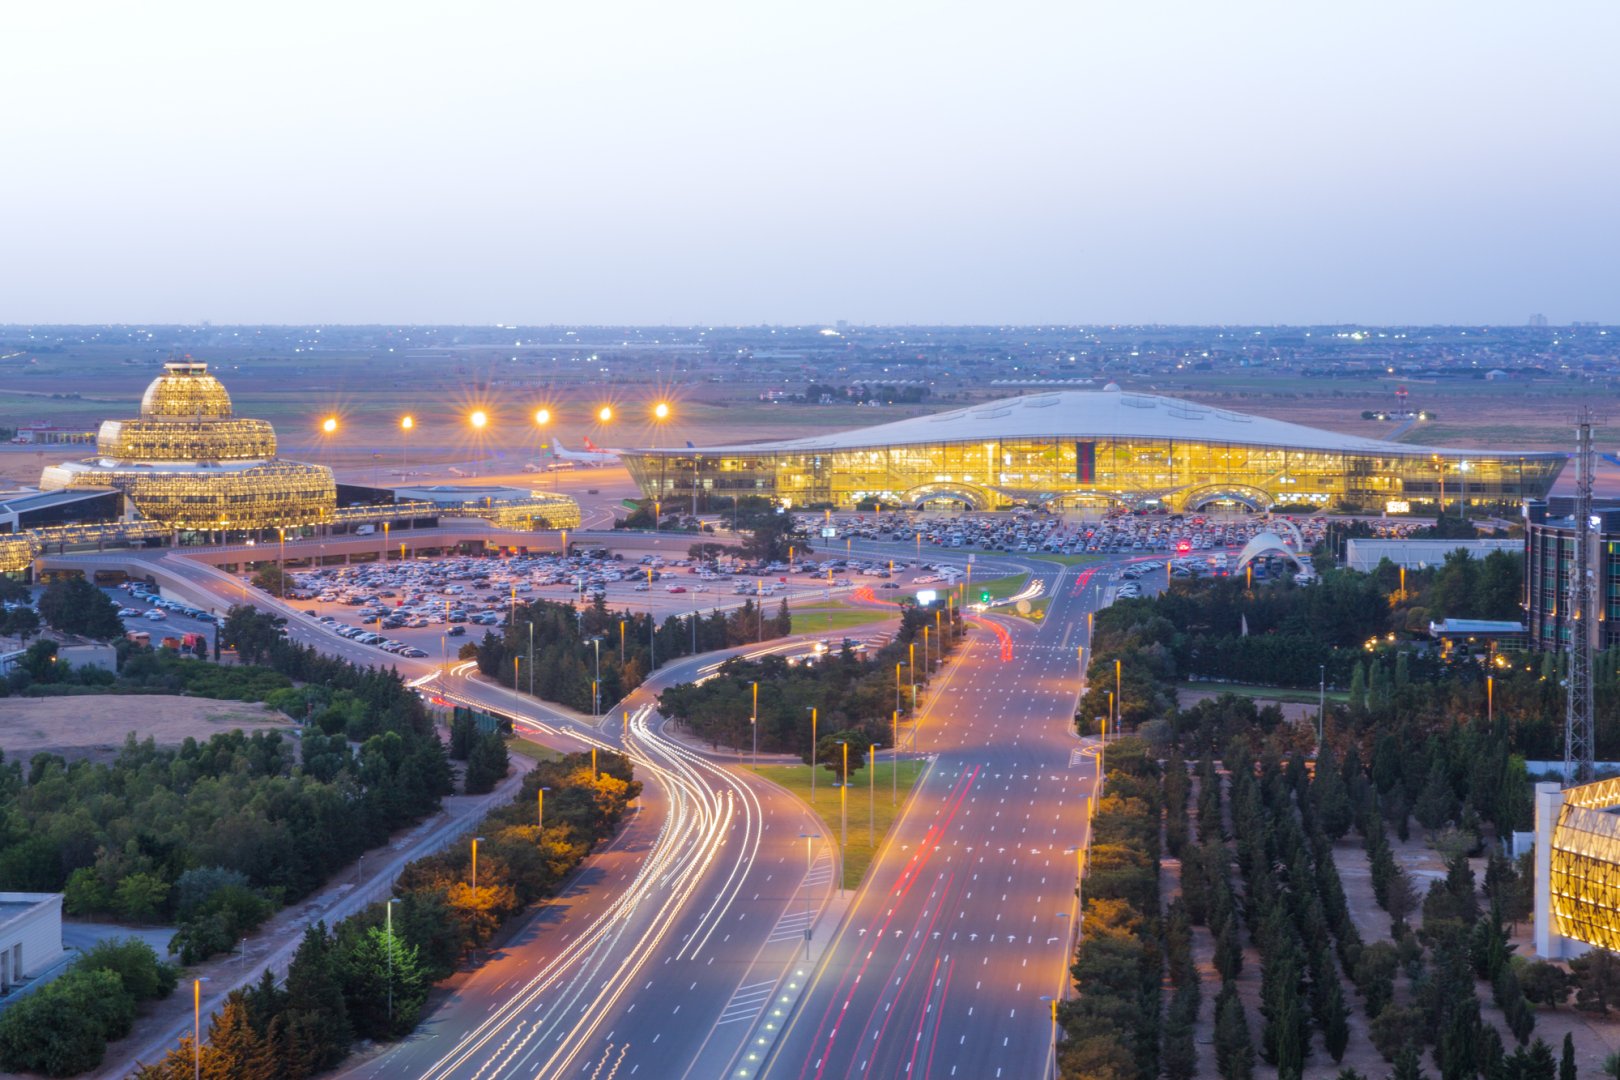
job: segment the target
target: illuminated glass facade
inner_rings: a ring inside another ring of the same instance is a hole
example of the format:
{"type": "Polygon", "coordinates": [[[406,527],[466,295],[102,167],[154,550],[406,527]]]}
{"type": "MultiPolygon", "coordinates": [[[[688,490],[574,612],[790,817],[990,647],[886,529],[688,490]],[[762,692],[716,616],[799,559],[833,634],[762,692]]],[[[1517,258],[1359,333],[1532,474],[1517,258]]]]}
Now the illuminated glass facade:
{"type": "Polygon", "coordinates": [[[998,509],[1018,504],[1159,506],[1183,511],[1225,501],[1263,510],[1283,504],[1380,513],[1448,507],[1508,508],[1545,495],[1565,462],[1562,454],[1443,450],[1349,437],[1159,398],[1115,393],[1049,394],[821,438],[754,446],[631,451],[621,457],[646,496],[676,503],[697,491],[717,496],[765,495],[795,506],[828,505],[846,508],[872,502],[908,506],[944,499],[976,509],[998,509]],[[1140,413],[1141,434],[1122,431],[1140,413]],[[1050,434],[1029,432],[1043,420],[1050,434]]]}
{"type": "MultiPolygon", "coordinates": [[[[1578,620],[1572,619],[1569,601],[1570,576],[1576,553],[1577,536],[1572,519],[1568,518],[1570,498],[1550,500],[1567,516],[1549,516],[1548,504],[1536,500],[1525,505],[1526,528],[1525,551],[1525,603],[1530,640],[1537,648],[1559,651],[1566,647],[1578,620]]],[[[1594,648],[1605,649],[1620,646],[1620,508],[1605,504],[1595,509],[1597,524],[1596,556],[1590,562],[1597,574],[1597,623],[1593,640],[1594,648]]]]}
{"type": "Polygon", "coordinates": [[[330,520],[336,504],[336,486],[329,468],[277,459],[274,430],[266,421],[235,418],[226,388],[199,362],[165,364],[165,371],[144,392],[139,419],[106,421],[97,436],[97,458],[47,467],[41,476],[41,489],[111,487],[122,492],[136,515],[172,529],[218,532],[255,531],[317,524],[330,520]]]}
{"type": "Polygon", "coordinates": [[[1620,807],[1620,780],[1605,780],[1565,790],[1550,846],[1548,898],[1553,932],[1563,937],[1612,950],[1620,950],[1620,816],[1613,811],[1620,807]]]}

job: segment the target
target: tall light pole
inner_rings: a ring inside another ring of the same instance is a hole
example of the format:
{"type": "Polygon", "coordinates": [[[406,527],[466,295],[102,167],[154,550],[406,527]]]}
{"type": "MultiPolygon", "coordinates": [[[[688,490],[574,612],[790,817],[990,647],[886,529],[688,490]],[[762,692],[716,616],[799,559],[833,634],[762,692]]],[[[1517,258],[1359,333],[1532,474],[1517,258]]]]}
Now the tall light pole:
{"type": "MultiPolygon", "coordinates": [[[[820,838],[818,834],[801,833],[799,837],[806,841],[806,873],[807,879],[813,867],[813,860],[812,845],[814,841],[820,838]]],[[[805,957],[808,962],[809,956],[810,928],[807,924],[805,931],[805,957]]],[[[807,894],[807,903],[812,903],[807,894]]],[[[813,913],[813,907],[811,912],[807,912],[807,915],[813,913]]]]}
{"type": "Polygon", "coordinates": [[[1494,676],[1487,674],[1487,695],[1488,717],[1488,725],[1494,729],[1494,676]]]}
{"type": "Polygon", "coordinates": [[[402,455],[401,462],[401,477],[408,475],[408,439],[415,425],[415,418],[408,414],[401,417],[400,422],[402,455]]]}
{"type": "Polygon", "coordinates": [[[841,829],[839,874],[840,882],[840,895],[843,891],[844,866],[847,850],[847,801],[848,779],[848,742],[840,739],[839,744],[842,748],[843,768],[843,777],[840,789],[841,801],[841,829]]]}
{"type": "Polygon", "coordinates": [[[528,633],[529,695],[533,697],[534,687],[534,643],[533,634],[534,626],[531,613],[531,618],[527,621],[528,633]]]}
{"type": "Polygon", "coordinates": [[[545,444],[544,430],[549,424],[552,418],[552,413],[549,407],[539,407],[532,416],[537,429],[540,433],[541,454],[536,463],[537,467],[543,467],[545,444]]]}
{"type": "Polygon", "coordinates": [[[865,766],[869,774],[869,846],[875,847],[875,790],[876,750],[879,744],[871,743],[869,747],[868,759],[865,766]]]}
{"type": "MultiPolygon", "coordinates": [[[[1057,1066],[1057,1019],[1058,997],[1051,995],[1043,995],[1040,1000],[1050,1004],[1051,1020],[1051,1076],[1058,1077],[1057,1066]]],[[[1043,1067],[1043,1073],[1047,1071],[1043,1067]]]]}
{"type": "Polygon", "coordinates": [[[1116,732],[1120,731],[1120,725],[1123,702],[1121,682],[1121,661],[1117,657],[1114,663],[1115,668],[1116,682],[1114,702],[1115,714],[1113,718],[1116,732]]]}
{"type": "Polygon", "coordinates": [[[757,680],[752,683],[752,708],[750,720],[752,735],[752,760],[753,768],[757,773],[757,731],[758,709],[758,685],[757,680]]]}
{"type": "MultiPolygon", "coordinates": [[[[489,422],[489,415],[484,409],[475,409],[468,416],[468,422],[475,432],[475,445],[481,461],[483,454],[483,444],[482,435],[489,422]]],[[[478,475],[479,460],[474,462],[474,476],[478,475]]]]}
{"type": "Polygon", "coordinates": [[[200,1029],[200,984],[204,981],[208,981],[207,977],[194,978],[194,1080],[200,1080],[201,1073],[200,1064],[200,1050],[201,1046],[200,1029]]]}
{"type": "Polygon", "coordinates": [[[550,788],[543,786],[537,789],[537,827],[543,828],[543,807],[544,793],[550,788]]]}
{"type": "Polygon", "coordinates": [[[893,714],[891,741],[891,776],[893,790],[891,804],[897,806],[897,770],[898,748],[898,711],[893,714]]]}
{"type": "Polygon", "coordinates": [[[600,651],[601,635],[594,635],[589,639],[593,645],[595,669],[595,678],[593,682],[593,718],[600,722],[600,651]]]}
{"type": "Polygon", "coordinates": [[[394,941],[392,929],[392,910],[394,905],[401,903],[400,898],[390,898],[385,905],[387,946],[388,950],[388,1020],[391,1028],[393,1013],[394,978],[393,969],[394,941]]]}
{"type": "Polygon", "coordinates": [[[817,733],[818,719],[817,707],[812,706],[807,708],[811,715],[812,722],[811,769],[811,805],[815,805],[816,775],[819,770],[817,733]]]}
{"type": "Polygon", "coordinates": [[[471,842],[471,886],[473,894],[473,901],[476,905],[477,897],[477,860],[478,844],[486,838],[479,836],[474,836],[471,842]]]}
{"type": "Polygon", "coordinates": [[[1325,710],[1325,664],[1321,664],[1319,668],[1320,681],[1319,696],[1319,708],[1317,730],[1319,749],[1323,740],[1323,722],[1325,710]]]}

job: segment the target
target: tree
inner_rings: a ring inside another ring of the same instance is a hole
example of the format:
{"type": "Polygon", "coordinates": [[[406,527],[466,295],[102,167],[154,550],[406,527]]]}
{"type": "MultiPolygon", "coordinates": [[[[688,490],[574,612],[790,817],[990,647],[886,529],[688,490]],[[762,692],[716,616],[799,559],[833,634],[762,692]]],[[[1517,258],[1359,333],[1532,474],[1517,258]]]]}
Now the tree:
{"type": "Polygon", "coordinates": [[[1581,956],[1570,960],[1569,967],[1575,987],[1576,1007],[1586,1011],[1606,1014],[1612,1001],[1620,994],[1620,966],[1614,953],[1604,949],[1594,949],[1581,956]]]}
{"type": "Polygon", "coordinates": [[[1394,1063],[1394,1069],[1389,1080],[1426,1080],[1426,1075],[1422,1069],[1418,1053],[1414,1046],[1409,1044],[1396,1055],[1394,1063]]]}
{"type": "Polygon", "coordinates": [[[793,514],[782,512],[751,514],[738,524],[746,531],[741,547],[744,557],[755,562],[767,563],[787,561],[790,547],[794,558],[810,554],[813,550],[793,514]]]}
{"type": "Polygon", "coordinates": [[[253,586],[274,596],[285,598],[289,586],[293,584],[291,576],[283,571],[281,567],[274,565],[267,565],[256,571],[252,579],[253,586]]]}
{"type": "Polygon", "coordinates": [[[1450,783],[1445,762],[1438,754],[1431,765],[1425,784],[1413,807],[1413,813],[1421,825],[1433,836],[1456,815],[1456,799],[1450,783]]]}
{"type": "Polygon", "coordinates": [[[1563,1040],[1558,1080],[1577,1080],[1577,1070],[1572,1033],[1566,1032],[1563,1040]]]}
{"type": "Polygon", "coordinates": [[[469,755],[464,780],[464,789],[467,794],[482,794],[491,791],[510,771],[509,755],[503,733],[496,731],[484,735],[475,743],[469,755]]]}
{"type": "Polygon", "coordinates": [[[206,1075],[234,1080],[276,1080],[279,1066],[273,1041],[253,1027],[246,998],[242,991],[235,991],[227,999],[220,1012],[215,1015],[210,1026],[206,1055],[208,1068],[206,1075]]]}
{"type": "Polygon", "coordinates": [[[39,599],[38,610],[45,622],[58,632],[105,640],[124,636],[124,626],[117,614],[117,607],[106,594],[81,577],[58,578],[47,586],[39,599]]]}
{"type": "Polygon", "coordinates": [[[1407,932],[1407,918],[1418,908],[1418,896],[1415,883],[1405,869],[1397,865],[1388,882],[1385,906],[1391,917],[1392,933],[1398,940],[1407,932]]]}
{"type": "Polygon", "coordinates": [[[120,880],[115,890],[115,904],[122,917],[132,922],[143,923],[155,921],[166,903],[171,887],[169,883],[156,874],[145,872],[136,872],[128,875],[120,880]]]}
{"type": "Polygon", "coordinates": [[[135,1015],[135,1003],[114,971],[104,970],[72,970],[8,1007],[0,1016],[0,1067],[12,1072],[38,1072],[53,1076],[68,1076],[94,1069],[103,1059],[106,1043],[127,1033],[135,1015]]]}
{"type": "Polygon", "coordinates": [[[1555,1009],[1567,1001],[1571,988],[1570,977],[1559,965],[1545,960],[1537,959],[1525,964],[1519,973],[1519,981],[1525,997],[1534,1004],[1548,1006],[1555,1009]]]}
{"type": "Polygon", "coordinates": [[[118,975],[125,992],[138,1002],[161,999],[173,992],[179,975],[176,968],[161,961],[152,947],[136,937],[119,939],[103,939],[81,954],[74,966],[79,970],[109,970],[118,975]]]}
{"type": "Polygon", "coordinates": [[[37,634],[41,625],[41,620],[37,611],[30,607],[17,607],[6,612],[3,620],[0,624],[0,633],[17,639],[20,646],[25,646],[28,638],[37,634]]]}
{"type": "Polygon", "coordinates": [[[1244,1009],[1234,986],[1229,981],[1223,988],[1216,1005],[1215,1044],[1217,1071],[1224,1080],[1251,1080],[1254,1067],[1254,1051],[1244,1009]]]}
{"type": "Polygon", "coordinates": [[[287,1005],[285,1010],[288,1045],[288,1074],[300,1078],[331,1068],[346,1055],[353,1037],[333,941],[323,921],[307,929],[304,938],[289,967],[286,983],[287,1005]]]}
{"type": "Polygon", "coordinates": [[[417,947],[403,942],[397,932],[391,937],[383,927],[371,926],[359,935],[347,934],[341,959],[345,1000],[357,1035],[363,1038],[382,1039],[397,1038],[407,1034],[414,1028],[427,992],[417,947]],[[392,1015],[390,1019],[390,988],[392,1015]]]}

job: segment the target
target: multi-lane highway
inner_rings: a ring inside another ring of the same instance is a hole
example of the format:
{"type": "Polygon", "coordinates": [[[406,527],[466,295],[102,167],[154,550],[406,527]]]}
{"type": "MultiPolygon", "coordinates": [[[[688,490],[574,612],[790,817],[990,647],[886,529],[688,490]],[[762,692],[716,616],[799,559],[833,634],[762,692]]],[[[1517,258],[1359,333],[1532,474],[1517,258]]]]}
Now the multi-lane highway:
{"type": "MultiPolygon", "coordinates": [[[[1094,764],[1072,735],[1078,649],[1101,583],[1087,569],[1034,564],[1052,599],[1044,622],[986,618],[929,697],[916,743],[934,761],[846,913],[834,901],[834,851],[809,811],[790,794],[667,738],[651,705],[661,687],[703,676],[719,657],[690,658],[667,667],[598,725],[476,679],[444,675],[432,661],[393,660],[407,677],[437,677],[436,692],[513,716],[520,732],[565,750],[594,745],[628,752],[644,785],[644,797],[619,837],[591,859],[565,892],[463,980],[411,1038],[351,1066],[348,1076],[472,1080],[512,1077],[648,1077],[1039,1076],[1049,1061],[1051,1013],[1041,997],[1062,993],[1074,919],[1075,848],[1084,842],[1084,801],[1094,783],[1094,764]]],[[[309,619],[292,618],[292,637],[361,662],[377,662],[375,651],[335,636],[309,619]]],[[[165,567],[228,602],[241,597],[233,578],[188,559],[169,558],[165,567]]],[[[999,558],[979,569],[986,578],[1019,565],[999,558]]]]}
{"type": "Polygon", "coordinates": [[[768,1060],[765,1076],[785,1078],[898,1077],[1033,1078],[1050,1068],[1051,996],[1063,994],[1076,910],[1076,848],[1085,844],[1085,800],[1094,787],[1095,763],[1075,737],[1072,720],[1078,687],[1078,646],[1085,644],[1085,612],[1093,606],[1100,583],[1090,569],[1054,569],[1047,618],[1037,626],[1009,619],[1007,649],[996,636],[980,633],[937,693],[920,735],[921,746],[937,755],[906,814],[881,853],[768,1060]]]}

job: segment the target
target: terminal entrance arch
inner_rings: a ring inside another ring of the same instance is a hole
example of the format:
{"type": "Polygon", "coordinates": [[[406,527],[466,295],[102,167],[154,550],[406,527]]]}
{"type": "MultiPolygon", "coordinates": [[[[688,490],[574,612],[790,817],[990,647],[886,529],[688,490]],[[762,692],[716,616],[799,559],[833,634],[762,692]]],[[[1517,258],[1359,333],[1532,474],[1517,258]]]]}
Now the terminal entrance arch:
{"type": "Polygon", "coordinates": [[[1275,499],[1262,489],[1246,485],[1227,484],[1223,485],[1206,485],[1189,489],[1183,493],[1178,500],[1182,509],[1196,511],[1218,502],[1235,502],[1257,512],[1269,510],[1275,503],[1275,499]]]}
{"type": "Polygon", "coordinates": [[[993,501],[985,491],[975,486],[956,483],[936,483],[918,486],[906,492],[903,500],[913,508],[922,509],[927,503],[943,501],[963,503],[969,510],[985,510],[993,508],[993,501]]]}

